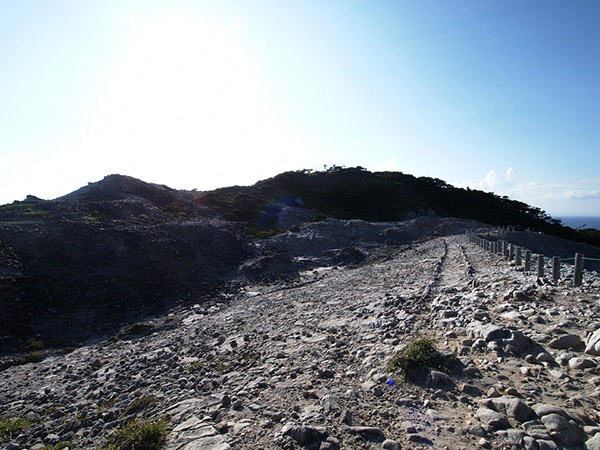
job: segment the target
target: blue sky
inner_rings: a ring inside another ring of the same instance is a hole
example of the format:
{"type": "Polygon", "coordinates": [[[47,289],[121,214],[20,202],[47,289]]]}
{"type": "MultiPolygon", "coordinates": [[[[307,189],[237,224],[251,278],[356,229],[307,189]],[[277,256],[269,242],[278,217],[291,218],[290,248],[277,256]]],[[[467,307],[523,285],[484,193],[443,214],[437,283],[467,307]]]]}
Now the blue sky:
{"type": "Polygon", "coordinates": [[[116,172],[177,188],[202,190],[237,184],[250,184],[286,170],[319,169],[326,165],[362,166],[372,170],[394,170],[442,179],[454,185],[493,191],[541,208],[553,215],[600,215],[600,2],[456,0],[384,1],[109,1],[27,1],[0,2],[0,204],[22,199],[28,194],[52,199],[116,172]]]}

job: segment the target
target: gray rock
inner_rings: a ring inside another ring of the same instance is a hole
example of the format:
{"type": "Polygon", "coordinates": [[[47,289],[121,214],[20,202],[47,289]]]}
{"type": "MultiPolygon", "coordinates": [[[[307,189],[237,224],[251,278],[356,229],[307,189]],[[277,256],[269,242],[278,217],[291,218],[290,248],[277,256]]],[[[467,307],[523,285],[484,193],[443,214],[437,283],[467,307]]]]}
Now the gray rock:
{"type": "Polygon", "coordinates": [[[505,344],[513,346],[517,348],[520,353],[527,351],[530,348],[535,345],[535,342],[530,338],[521,332],[512,330],[510,339],[506,340],[505,344]]]}
{"type": "Polygon", "coordinates": [[[481,448],[490,449],[491,447],[491,446],[490,442],[486,439],[482,437],[483,438],[479,439],[478,443],[481,448]]]}
{"type": "Polygon", "coordinates": [[[470,434],[477,436],[483,437],[487,436],[487,432],[482,426],[477,424],[468,428],[467,431],[470,434]]]}
{"type": "Polygon", "coordinates": [[[423,435],[419,434],[410,434],[408,438],[409,442],[412,442],[426,445],[430,446],[433,445],[433,441],[427,437],[423,435]]]}
{"type": "Polygon", "coordinates": [[[507,430],[501,430],[496,432],[497,435],[501,436],[508,445],[522,446],[523,442],[523,439],[526,435],[526,433],[520,430],[514,429],[509,429],[507,430]]]}
{"type": "Polygon", "coordinates": [[[600,329],[597,329],[586,341],[585,353],[598,356],[600,353],[600,329]]]}
{"type": "Polygon", "coordinates": [[[578,446],[582,444],[585,440],[586,436],[582,428],[573,421],[569,421],[569,427],[559,431],[550,433],[553,438],[564,446],[570,448],[578,446]]]}
{"type": "Polygon", "coordinates": [[[554,405],[539,403],[541,404],[535,404],[532,409],[540,418],[547,415],[552,414],[557,414],[562,416],[567,419],[569,418],[568,414],[564,410],[564,409],[554,405]]]}
{"type": "Polygon", "coordinates": [[[580,370],[597,367],[596,363],[590,359],[581,357],[577,357],[569,360],[569,366],[571,369],[580,370]]]}
{"type": "Polygon", "coordinates": [[[539,450],[539,444],[533,437],[525,435],[523,439],[523,448],[527,450],[539,450]]]}
{"type": "Polygon", "coordinates": [[[566,353],[561,353],[557,358],[557,362],[562,366],[567,366],[570,359],[577,357],[577,353],[571,352],[564,352],[566,353]]]}
{"type": "Polygon", "coordinates": [[[386,439],[382,444],[382,448],[385,450],[401,450],[401,446],[397,441],[389,439],[386,439]]]}
{"type": "Polygon", "coordinates": [[[409,434],[413,434],[418,433],[418,429],[417,425],[411,422],[404,422],[403,425],[405,432],[409,434]]]}
{"type": "Polygon", "coordinates": [[[476,414],[479,420],[486,425],[496,430],[501,429],[506,429],[510,428],[510,423],[506,417],[502,414],[498,412],[491,409],[485,408],[479,408],[476,414]]]}
{"type": "Polygon", "coordinates": [[[331,395],[325,395],[321,400],[321,405],[324,411],[327,413],[334,411],[336,411],[340,409],[340,407],[335,396],[331,395]]]}
{"type": "Polygon", "coordinates": [[[499,339],[510,338],[511,336],[511,330],[507,328],[502,327],[495,325],[487,324],[483,324],[475,322],[470,325],[471,331],[474,337],[482,339],[488,342],[499,339]]]}
{"type": "Polygon", "coordinates": [[[585,442],[585,448],[588,450],[600,450],[600,433],[598,434],[597,434],[593,437],[585,442]]]}
{"type": "Polygon", "coordinates": [[[501,317],[502,317],[509,320],[516,321],[523,319],[523,316],[517,311],[516,311],[512,310],[514,311],[509,311],[502,314],[501,313],[501,317]]]}
{"type": "Polygon", "coordinates": [[[493,398],[491,402],[496,410],[505,414],[509,417],[513,418],[519,422],[525,422],[535,417],[534,411],[526,404],[518,398],[506,397],[493,398]]]}
{"type": "Polygon", "coordinates": [[[385,440],[385,436],[383,430],[377,427],[359,426],[349,426],[349,431],[353,433],[361,436],[368,440],[385,440]]]}
{"type": "Polygon", "coordinates": [[[341,413],[340,418],[341,423],[351,426],[352,424],[352,414],[350,410],[345,410],[341,413]]]}
{"type": "Polygon", "coordinates": [[[552,432],[561,430],[569,428],[569,421],[562,416],[554,413],[550,413],[540,418],[542,422],[548,431],[552,432]]]}
{"type": "Polygon", "coordinates": [[[305,445],[324,440],[327,438],[328,434],[325,427],[319,427],[306,425],[290,424],[285,424],[281,431],[282,435],[291,437],[293,439],[301,445],[305,445]]]}
{"type": "Polygon", "coordinates": [[[559,370],[549,370],[549,372],[548,372],[552,377],[560,380],[561,379],[566,379],[570,378],[563,372],[559,370]]]}
{"type": "Polygon", "coordinates": [[[60,437],[57,435],[52,433],[45,436],[47,437],[44,438],[44,442],[51,445],[55,445],[59,443],[57,442],[60,442],[60,437]]]}
{"type": "Polygon", "coordinates": [[[477,397],[481,395],[481,390],[477,387],[473,385],[468,383],[465,383],[461,385],[460,390],[461,392],[474,397],[477,397]]]}
{"type": "Polygon", "coordinates": [[[371,377],[374,382],[379,383],[385,383],[388,378],[386,374],[380,373],[376,373],[371,377]]]}
{"type": "Polygon", "coordinates": [[[492,398],[500,397],[501,395],[499,391],[498,391],[496,387],[493,386],[488,389],[487,394],[486,392],[487,397],[492,398]]]}
{"type": "Polygon", "coordinates": [[[538,445],[538,450],[559,450],[558,446],[554,441],[550,440],[536,440],[538,445]]]}
{"type": "Polygon", "coordinates": [[[223,440],[225,439],[221,436],[212,436],[210,437],[206,437],[195,440],[186,444],[182,447],[177,447],[183,450],[230,450],[230,445],[223,440]]]}
{"type": "Polygon", "coordinates": [[[547,352],[541,352],[536,356],[536,360],[537,362],[541,362],[554,363],[555,362],[551,355],[547,352]]]}
{"type": "Polygon", "coordinates": [[[584,345],[581,339],[578,335],[570,334],[566,334],[557,337],[553,339],[548,343],[549,347],[556,349],[573,349],[577,350],[583,348],[584,345]]]}
{"type": "Polygon", "coordinates": [[[447,384],[451,383],[451,378],[446,374],[442,372],[435,370],[431,370],[429,374],[429,383],[434,386],[447,384]]]}

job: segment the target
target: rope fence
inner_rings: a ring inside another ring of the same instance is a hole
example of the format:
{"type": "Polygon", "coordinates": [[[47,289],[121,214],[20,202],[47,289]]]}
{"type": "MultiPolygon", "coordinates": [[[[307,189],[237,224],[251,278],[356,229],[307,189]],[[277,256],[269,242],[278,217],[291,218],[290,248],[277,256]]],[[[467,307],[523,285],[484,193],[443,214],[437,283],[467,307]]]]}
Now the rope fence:
{"type": "MultiPolygon", "coordinates": [[[[574,257],[562,258],[555,256],[550,258],[540,254],[534,254],[529,250],[518,246],[505,240],[496,240],[485,238],[481,236],[483,230],[466,229],[465,233],[471,242],[492,253],[500,255],[514,262],[515,266],[523,266],[526,273],[533,272],[537,272],[537,278],[544,278],[546,273],[550,273],[553,281],[556,282],[561,278],[561,270],[568,269],[572,278],[574,286],[581,286],[584,274],[600,276],[598,272],[584,269],[585,261],[600,261],[600,258],[587,258],[581,253],[576,253],[574,257]]],[[[485,229],[485,233],[489,233],[490,229],[485,229]]]]}

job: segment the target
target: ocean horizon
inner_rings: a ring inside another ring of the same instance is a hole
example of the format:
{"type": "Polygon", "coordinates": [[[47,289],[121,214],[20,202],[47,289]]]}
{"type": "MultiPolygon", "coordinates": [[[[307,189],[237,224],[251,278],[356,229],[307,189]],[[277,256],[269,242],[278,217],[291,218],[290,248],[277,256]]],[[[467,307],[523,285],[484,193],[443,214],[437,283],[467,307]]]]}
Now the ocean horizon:
{"type": "Polygon", "coordinates": [[[574,229],[579,228],[585,229],[592,228],[600,230],[600,216],[558,216],[557,219],[561,220],[562,224],[566,226],[570,227],[574,229]]]}

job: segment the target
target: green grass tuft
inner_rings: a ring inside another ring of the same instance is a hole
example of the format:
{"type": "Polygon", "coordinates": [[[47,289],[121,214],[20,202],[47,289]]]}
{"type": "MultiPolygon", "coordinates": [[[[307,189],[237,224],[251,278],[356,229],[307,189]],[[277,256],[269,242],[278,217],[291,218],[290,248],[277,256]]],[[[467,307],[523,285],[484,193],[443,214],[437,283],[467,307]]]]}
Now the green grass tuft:
{"type": "Polygon", "coordinates": [[[144,396],[135,400],[123,411],[122,415],[125,416],[136,413],[144,409],[149,405],[158,401],[155,396],[144,396]]]}
{"type": "Polygon", "coordinates": [[[5,440],[10,439],[14,437],[23,432],[26,427],[34,423],[34,421],[26,417],[21,417],[12,419],[10,418],[0,417],[0,440],[5,440]]]}
{"type": "Polygon", "coordinates": [[[168,432],[168,421],[164,418],[157,421],[145,420],[134,420],[125,422],[109,439],[107,444],[99,449],[101,450],[160,450],[164,448],[166,444],[168,432]]]}
{"type": "Polygon", "coordinates": [[[118,397],[116,397],[103,403],[97,406],[97,409],[100,411],[105,410],[113,406],[118,403],[120,401],[118,397]]]}
{"type": "Polygon", "coordinates": [[[30,351],[36,351],[43,350],[45,347],[44,343],[40,340],[35,338],[31,338],[24,344],[23,349],[23,350],[30,351]]]}
{"type": "Polygon", "coordinates": [[[73,447],[72,443],[68,442],[60,442],[56,444],[50,446],[46,446],[41,450],[58,450],[69,449],[73,448],[73,447]]]}
{"type": "Polygon", "coordinates": [[[32,352],[25,356],[14,361],[15,366],[16,365],[22,365],[30,363],[36,363],[41,361],[45,359],[45,355],[39,352],[32,352]]]}
{"type": "Polygon", "coordinates": [[[408,381],[417,381],[430,366],[437,366],[435,355],[437,351],[436,342],[432,339],[427,337],[423,337],[414,340],[401,350],[394,355],[388,363],[388,370],[392,372],[397,372],[403,375],[404,379],[408,381]]]}

